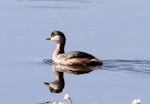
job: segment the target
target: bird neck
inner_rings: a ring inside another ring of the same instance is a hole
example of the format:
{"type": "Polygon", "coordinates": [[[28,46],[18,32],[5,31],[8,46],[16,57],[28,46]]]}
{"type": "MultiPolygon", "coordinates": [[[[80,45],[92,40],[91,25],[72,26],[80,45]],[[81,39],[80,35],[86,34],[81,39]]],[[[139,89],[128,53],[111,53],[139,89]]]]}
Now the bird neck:
{"type": "Polygon", "coordinates": [[[58,55],[64,53],[64,50],[65,44],[58,43],[55,50],[53,54],[53,58],[54,60],[57,56],[58,55]]]}
{"type": "Polygon", "coordinates": [[[65,73],[57,70],[59,70],[56,64],[53,64],[52,68],[53,70],[57,81],[63,81],[64,80],[63,73],[65,73]]]}
{"type": "Polygon", "coordinates": [[[64,81],[63,72],[59,72],[55,73],[56,80],[59,81],[64,81]]]}

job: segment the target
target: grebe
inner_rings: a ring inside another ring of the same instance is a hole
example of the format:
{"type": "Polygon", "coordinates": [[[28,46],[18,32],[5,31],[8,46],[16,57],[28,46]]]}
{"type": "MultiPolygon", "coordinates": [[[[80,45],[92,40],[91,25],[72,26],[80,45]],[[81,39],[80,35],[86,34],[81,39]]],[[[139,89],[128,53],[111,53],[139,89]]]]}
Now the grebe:
{"type": "Polygon", "coordinates": [[[101,61],[98,59],[94,57],[94,56],[84,52],[76,51],[65,53],[64,54],[64,49],[66,41],[66,38],[63,32],[59,31],[53,31],[49,37],[45,39],[48,40],[52,40],[56,42],[57,44],[57,45],[52,57],[53,62],[57,64],[67,65],[88,66],[102,65],[103,64],[102,61],[101,61]]]}

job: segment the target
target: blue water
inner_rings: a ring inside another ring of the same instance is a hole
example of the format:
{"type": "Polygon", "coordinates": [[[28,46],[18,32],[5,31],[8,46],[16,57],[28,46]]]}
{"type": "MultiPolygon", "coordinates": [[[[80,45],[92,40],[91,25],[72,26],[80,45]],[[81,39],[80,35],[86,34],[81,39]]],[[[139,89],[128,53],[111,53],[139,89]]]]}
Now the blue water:
{"type": "Polygon", "coordinates": [[[92,103],[101,104],[131,104],[132,100],[138,98],[142,100],[142,104],[148,104],[150,95],[149,91],[150,85],[150,71],[149,67],[150,61],[150,48],[149,50],[150,38],[150,16],[149,12],[150,8],[150,2],[146,0],[143,1],[137,0],[128,1],[108,0],[45,0],[6,0],[0,2],[0,29],[1,27],[0,36],[0,80],[1,84],[0,97],[0,104],[34,104],[47,101],[61,101],[69,104],[69,101],[64,100],[63,97],[66,93],[70,94],[74,104],[94,104],[92,103]],[[104,61],[104,66],[91,68],[91,71],[85,74],[77,74],[69,72],[64,72],[65,85],[63,91],[57,94],[51,93],[47,87],[42,82],[53,82],[55,79],[55,75],[52,69],[52,65],[43,63],[43,59],[50,59],[55,48],[56,43],[44,41],[44,38],[48,36],[53,30],[60,30],[64,32],[67,38],[67,41],[65,49],[66,52],[73,51],[85,51],[104,61]]]}
{"type": "MultiPolygon", "coordinates": [[[[63,80],[65,83],[63,86],[62,81],[58,81],[57,84],[53,84],[56,86],[62,86],[58,88],[54,87],[50,87],[58,90],[50,90],[50,94],[55,93],[68,92],[68,89],[73,95],[73,99],[78,99],[77,101],[75,100],[75,103],[81,102],[84,103],[88,103],[88,102],[93,103],[106,102],[110,102],[106,100],[110,99],[112,102],[121,103],[123,99],[125,103],[130,103],[134,97],[136,98],[147,99],[148,102],[149,94],[148,88],[150,87],[149,83],[150,73],[150,60],[128,60],[118,59],[114,60],[114,59],[103,60],[104,65],[102,66],[88,67],[70,66],[56,65],[52,65],[52,61],[48,59],[44,59],[44,63],[45,63],[53,67],[52,69],[55,76],[56,77],[58,77],[59,73],[64,73],[63,80]],[[91,100],[92,99],[97,99],[93,101],[91,102],[90,102],[91,100]],[[79,101],[82,100],[84,101],[79,101]]],[[[55,80],[52,80],[48,83],[53,83],[57,81],[56,78],[55,80]]]]}

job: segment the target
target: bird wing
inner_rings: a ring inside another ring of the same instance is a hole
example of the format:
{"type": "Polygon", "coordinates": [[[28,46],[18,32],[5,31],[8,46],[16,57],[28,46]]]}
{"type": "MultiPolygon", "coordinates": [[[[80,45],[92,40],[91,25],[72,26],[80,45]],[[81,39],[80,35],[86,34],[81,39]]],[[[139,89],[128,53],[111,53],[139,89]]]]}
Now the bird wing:
{"type": "Polygon", "coordinates": [[[63,54],[62,53],[62,57],[66,59],[79,58],[96,58],[90,54],[84,52],[76,51],[72,51],[74,52],[70,52],[63,54]]]}

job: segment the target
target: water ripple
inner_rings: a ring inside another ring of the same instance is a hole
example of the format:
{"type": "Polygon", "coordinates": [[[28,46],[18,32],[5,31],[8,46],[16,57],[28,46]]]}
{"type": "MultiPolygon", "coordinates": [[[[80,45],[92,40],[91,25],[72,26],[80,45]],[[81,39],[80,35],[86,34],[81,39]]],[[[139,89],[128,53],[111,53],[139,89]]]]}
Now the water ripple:
{"type": "Polygon", "coordinates": [[[103,60],[104,64],[102,67],[99,68],[105,70],[118,71],[122,71],[135,72],[147,74],[150,74],[150,60],[103,60]]]}
{"type": "Polygon", "coordinates": [[[64,8],[75,8],[86,7],[98,5],[100,2],[97,0],[17,0],[19,3],[27,7],[31,7],[42,8],[55,8],[59,9],[64,8]]]}
{"type": "MultiPolygon", "coordinates": [[[[150,60],[123,60],[112,59],[108,60],[103,60],[103,66],[94,67],[91,69],[96,70],[101,70],[116,71],[120,71],[133,72],[146,74],[150,74],[150,60]]],[[[44,63],[46,63],[52,65],[52,60],[50,59],[43,59],[44,63]]]]}

